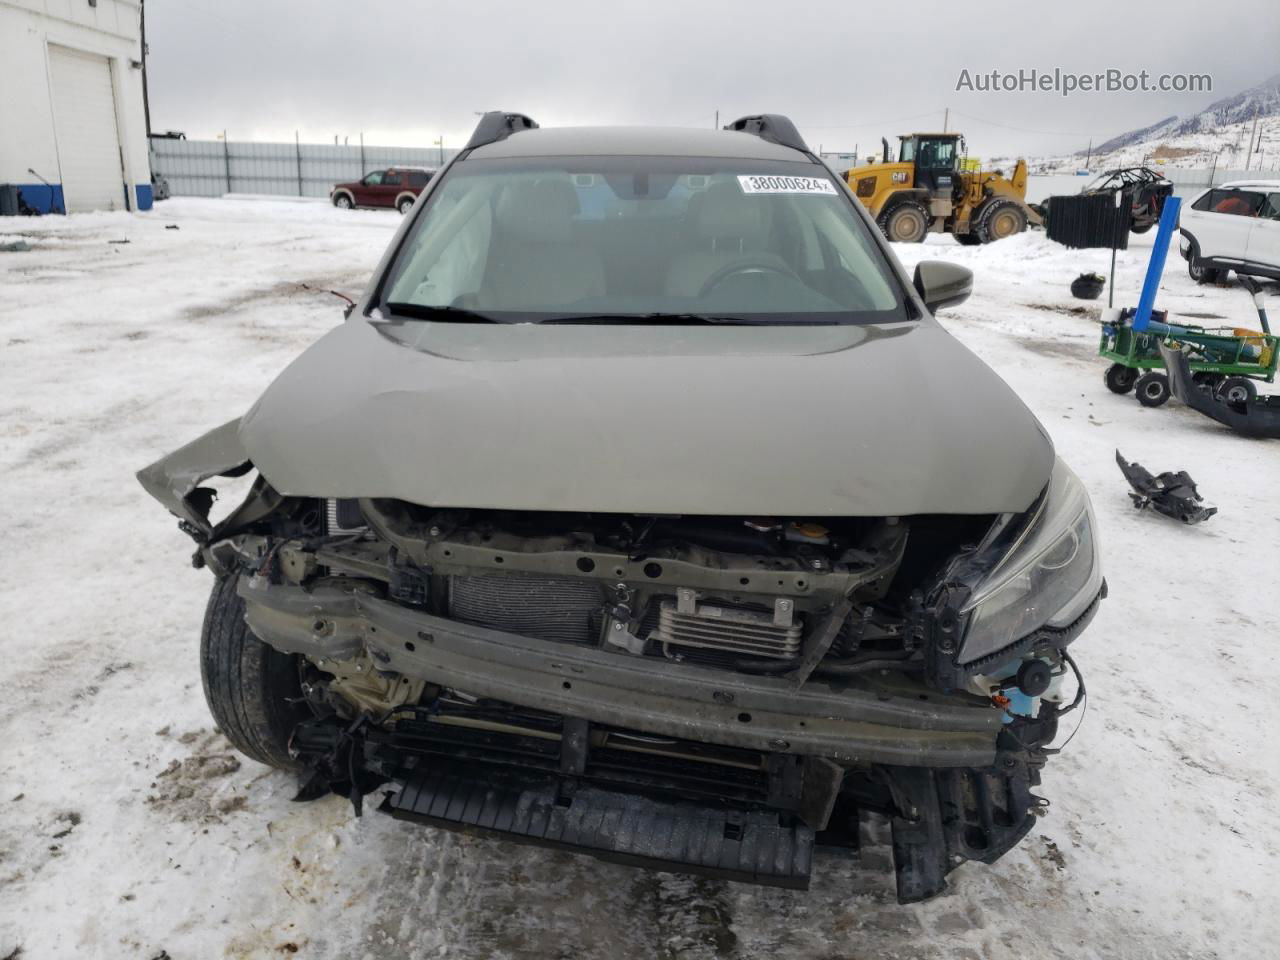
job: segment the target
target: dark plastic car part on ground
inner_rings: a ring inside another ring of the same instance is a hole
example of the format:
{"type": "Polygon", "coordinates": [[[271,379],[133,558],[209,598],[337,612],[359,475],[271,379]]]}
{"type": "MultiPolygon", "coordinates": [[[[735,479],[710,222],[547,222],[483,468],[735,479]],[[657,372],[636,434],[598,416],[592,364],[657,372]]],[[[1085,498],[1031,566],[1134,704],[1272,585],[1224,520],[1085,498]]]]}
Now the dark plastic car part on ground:
{"type": "Polygon", "coordinates": [[[1221,394],[1202,390],[1194,383],[1186,355],[1181,351],[1162,343],[1159,348],[1165,362],[1172,394],[1188,406],[1247,437],[1280,439],[1280,395],[1263,396],[1241,402],[1233,402],[1221,394]]]}
{"type": "Polygon", "coordinates": [[[1136,508],[1141,509],[1149,507],[1158,513],[1187,524],[1194,524],[1208,519],[1217,513],[1217,508],[1205,506],[1194,482],[1186,471],[1169,472],[1153,475],[1138,463],[1127,463],[1117,449],[1116,461],[1133,490],[1129,495],[1136,508]]]}

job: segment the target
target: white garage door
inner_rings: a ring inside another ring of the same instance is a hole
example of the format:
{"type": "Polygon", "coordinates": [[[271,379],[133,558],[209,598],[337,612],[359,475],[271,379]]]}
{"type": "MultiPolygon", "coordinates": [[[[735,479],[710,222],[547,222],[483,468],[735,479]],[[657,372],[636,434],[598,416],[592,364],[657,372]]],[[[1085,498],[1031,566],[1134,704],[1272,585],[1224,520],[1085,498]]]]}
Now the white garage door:
{"type": "Polygon", "coordinates": [[[101,209],[121,209],[125,207],[124,181],[110,68],[107,58],[50,45],[50,57],[56,134],[60,169],[67,212],[101,209]]]}

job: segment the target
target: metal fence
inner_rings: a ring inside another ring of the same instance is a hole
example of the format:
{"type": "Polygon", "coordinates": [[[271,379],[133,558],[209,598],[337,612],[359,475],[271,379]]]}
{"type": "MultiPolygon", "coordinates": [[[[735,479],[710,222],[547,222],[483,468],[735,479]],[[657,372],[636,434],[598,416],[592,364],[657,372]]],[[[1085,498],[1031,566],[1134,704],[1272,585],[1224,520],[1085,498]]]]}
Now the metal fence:
{"type": "MultiPolygon", "coordinates": [[[[167,179],[171,193],[176,196],[220,196],[227,193],[245,193],[313,197],[327,197],[334,183],[359,180],[368,172],[396,165],[436,168],[441,165],[442,150],[435,148],[212,141],[153,138],[151,144],[153,170],[167,179]]],[[[451,158],[457,150],[443,150],[443,160],[451,158]]]]}
{"type": "Polygon", "coordinates": [[[1206,187],[1213,186],[1232,181],[1253,180],[1273,180],[1280,179],[1280,173],[1273,169],[1259,170],[1226,169],[1220,168],[1186,169],[1164,168],[1162,172],[1175,186],[1175,193],[1184,196],[1193,194],[1206,187]]]}
{"type": "MultiPolygon", "coordinates": [[[[326,198],[334,183],[358,180],[368,172],[396,165],[436,168],[441,165],[442,155],[440,148],[349,145],[208,141],[153,138],[151,144],[153,169],[167,179],[172,195],[219,196],[230,192],[326,198]]],[[[1175,184],[1175,192],[1185,197],[1208,186],[1234,180],[1280,177],[1275,170],[1195,169],[1164,168],[1165,175],[1175,184]]],[[[1031,177],[1029,199],[1038,200],[1052,193],[1075,193],[1093,178],[1063,176],[1031,177]]],[[[446,148],[442,157],[446,161],[459,151],[446,148]]]]}

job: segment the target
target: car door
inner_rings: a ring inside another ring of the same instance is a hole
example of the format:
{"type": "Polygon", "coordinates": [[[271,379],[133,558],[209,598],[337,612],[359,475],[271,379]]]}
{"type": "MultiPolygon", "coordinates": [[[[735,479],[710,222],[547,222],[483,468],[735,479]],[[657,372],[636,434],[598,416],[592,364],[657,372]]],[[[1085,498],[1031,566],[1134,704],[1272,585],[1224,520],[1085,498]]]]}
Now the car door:
{"type": "Polygon", "coordinates": [[[360,206],[372,206],[377,205],[377,192],[380,188],[385,171],[378,170],[368,173],[353,189],[355,203],[360,206]]]}
{"type": "Polygon", "coordinates": [[[1231,187],[1212,189],[1197,201],[1193,208],[1199,215],[1186,225],[1195,238],[1201,257],[1233,263],[1245,260],[1250,230],[1264,199],[1262,193],[1231,187]]]}
{"type": "Polygon", "coordinates": [[[1257,219],[1253,221],[1249,236],[1246,257],[1250,263],[1257,264],[1280,271],[1280,189],[1269,193],[1257,219]]]}
{"type": "Polygon", "coordinates": [[[406,178],[404,171],[391,168],[384,172],[381,186],[378,192],[378,200],[376,205],[386,207],[394,207],[397,196],[405,189],[406,178]]]}

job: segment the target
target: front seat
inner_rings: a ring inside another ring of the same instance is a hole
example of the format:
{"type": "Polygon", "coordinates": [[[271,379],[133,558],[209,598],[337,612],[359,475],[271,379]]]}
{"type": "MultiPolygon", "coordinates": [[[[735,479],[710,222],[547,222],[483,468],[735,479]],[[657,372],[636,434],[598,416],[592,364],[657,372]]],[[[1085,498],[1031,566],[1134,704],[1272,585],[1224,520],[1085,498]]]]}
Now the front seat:
{"type": "Polygon", "coordinates": [[[496,310],[554,310],[567,308],[583,299],[605,295],[605,273],[599,250],[573,239],[573,219],[579,209],[576,191],[568,180],[546,179],[509,185],[496,203],[494,242],[478,307],[496,310]]]}
{"type": "Polygon", "coordinates": [[[767,245],[768,225],[765,205],[757,198],[746,196],[735,183],[723,182],[711,185],[705,192],[690,199],[688,213],[694,246],[693,251],[675,261],[668,271],[666,286],[669,295],[696,298],[711,278],[735,264],[773,264],[790,273],[787,263],[780,256],[763,252],[767,245]]]}

